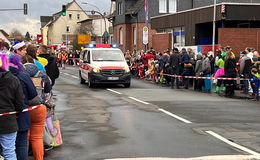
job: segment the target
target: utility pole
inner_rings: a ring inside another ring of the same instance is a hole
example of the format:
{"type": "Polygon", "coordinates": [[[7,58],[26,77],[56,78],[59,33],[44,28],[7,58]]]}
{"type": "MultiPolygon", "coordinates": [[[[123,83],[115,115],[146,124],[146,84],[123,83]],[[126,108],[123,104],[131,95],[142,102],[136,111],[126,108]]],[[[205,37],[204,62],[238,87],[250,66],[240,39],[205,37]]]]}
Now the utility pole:
{"type": "Polygon", "coordinates": [[[213,31],[212,46],[212,50],[215,55],[215,44],[216,30],[216,0],[214,0],[214,5],[213,9],[214,7],[213,11],[214,9],[213,13],[214,11],[213,16],[213,31]]]}

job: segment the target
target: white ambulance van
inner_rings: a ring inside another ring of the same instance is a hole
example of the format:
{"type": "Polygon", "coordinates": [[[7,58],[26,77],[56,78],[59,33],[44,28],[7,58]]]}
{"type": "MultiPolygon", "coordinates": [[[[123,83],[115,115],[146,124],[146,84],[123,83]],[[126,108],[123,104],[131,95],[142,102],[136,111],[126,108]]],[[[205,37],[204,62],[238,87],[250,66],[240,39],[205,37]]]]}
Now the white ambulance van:
{"type": "Polygon", "coordinates": [[[116,45],[104,44],[91,44],[81,52],[80,57],[79,77],[82,84],[87,83],[90,88],[93,87],[98,84],[123,84],[126,88],[130,87],[131,83],[131,77],[130,70],[124,57],[124,55],[120,49],[115,47],[117,46],[116,45]]]}

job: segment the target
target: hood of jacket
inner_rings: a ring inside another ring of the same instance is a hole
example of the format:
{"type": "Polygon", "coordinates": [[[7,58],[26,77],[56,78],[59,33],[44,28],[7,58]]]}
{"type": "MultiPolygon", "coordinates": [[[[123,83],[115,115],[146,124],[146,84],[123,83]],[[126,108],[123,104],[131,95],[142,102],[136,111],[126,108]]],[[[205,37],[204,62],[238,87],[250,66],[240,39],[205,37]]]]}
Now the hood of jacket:
{"type": "Polygon", "coordinates": [[[52,63],[54,60],[54,56],[53,56],[49,54],[41,54],[38,56],[44,58],[48,60],[48,64],[52,63]]]}
{"type": "Polygon", "coordinates": [[[9,86],[6,84],[10,83],[10,79],[12,78],[11,75],[13,75],[9,72],[0,72],[0,90],[4,89],[9,86]]]}
{"type": "Polygon", "coordinates": [[[258,73],[254,74],[254,76],[256,76],[260,81],[260,74],[258,73]]]}
{"type": "Polygon", "coordinates": [[[37,66],[35,64],[31,63],[28,63],[24,64],[25,69],[28,74],[31,76],[29,77],[34,77],[38,72],[39,70],[37,66]]]}

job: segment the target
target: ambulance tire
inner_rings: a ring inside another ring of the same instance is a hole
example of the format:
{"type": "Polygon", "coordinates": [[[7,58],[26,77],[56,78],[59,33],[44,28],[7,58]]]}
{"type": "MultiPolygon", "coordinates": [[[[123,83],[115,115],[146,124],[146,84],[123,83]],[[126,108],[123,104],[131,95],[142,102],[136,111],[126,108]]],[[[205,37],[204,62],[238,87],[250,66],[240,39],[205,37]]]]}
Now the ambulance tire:
{"type": "Polygon", "coordinates": [[[82,72],[79,72],[80,84],[85,84],[85,80],[82,78],[81,73],[82,72]]]}
{"type": "Polygon", "coordinates": [[[131,84],[132,83],[126,83],[125,85],[124,83],[124,88],[129,88],[131,84]]]}
{"type": "Polygon", "coordinates": [[[94,88],[94,85],[92,81],[91,80],[90,76],[88,76],[88,87],[90,88],[94,88]]]}

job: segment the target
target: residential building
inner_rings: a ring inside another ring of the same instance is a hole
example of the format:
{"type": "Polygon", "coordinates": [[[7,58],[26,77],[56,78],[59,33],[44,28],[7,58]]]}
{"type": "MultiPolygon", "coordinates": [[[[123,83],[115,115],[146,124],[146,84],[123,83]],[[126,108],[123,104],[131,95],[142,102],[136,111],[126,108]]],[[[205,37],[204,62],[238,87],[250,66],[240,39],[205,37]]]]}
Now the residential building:
{"type": "Polygon", "coordinates": [[[113,23],[113,38],[115,43],[118,43],[123,51],[136,49],[137,50],[144,50],[152,47],[156,40],[153,40],[153,36],[157,31],[151,28],[150,21],[150,17],[161,15],[169,13],[176,12],[176,8],[177,8],[176,4],[177,0],[148,0],[148,20],[149,36],[148,40],[149,42],[146,47],[143,43],[143,29],[146,25],[145,20],[145,12],[144,10],[145,0],[111,0],[114,11],[110,14],[109,18],[113,23]]]}
{"type": "Polygon", "coordinates": [[[50,45],[58,45],[65,44],[69,45],[74,41],[77,39],[77,35],[79,30],[80,24],[77,23],[81,21],[89,18],[88,16],[75,0],[74,0],[66,5],[67,13],[66,11],[66,16],[61,16],[61,11],[52,15],[52,21],[47,24],[42,28],[43,33],[44,35],[47,29],[47,37],[48,41],[47,44],[50,45]]]}
{"type": "MultiPolygon", "coordinates": [[[[156,38],[159,44],[165,44],[164,48],[180,47],[185,46],[211,45],[213,40],[213,17],[214,11],[213,0],[182,0],[176,1],[177,5],[176,12],[164,15],[154,16],[151,19],[151,23],[152,29],[156,30],[157,33],[156,38]]],[[[260,9],[260,0],[217,0],[216,11],[216,21],[215,44],[223,46],[231,45],[237,55],[239,54],[239,51],[243,50],[247,47],[252,47],[258,50],[260,49],[259,39],[260,31],[260,12],[257,11],[260,9]]],[[[162,50],[161,46],[155,44],[154,48],[162,50]]],[[[168,1],[166,0],[158,0],[161,1],[168,1]]]]}
{"type": "Polygon", "coordinates": [[[96,43],[103,43],[103,41],[102,37],[104,33],[104,32],[109,30],[109,25],[110,27],[111,22],[108,21],[108,19],[99,15],[89,15],[89,19],[87,19],[79,22],[77,22],[81,24],[80,29],[80,34],[87,34],[91,35],[91,41],[94,41],[96,43]]]}

